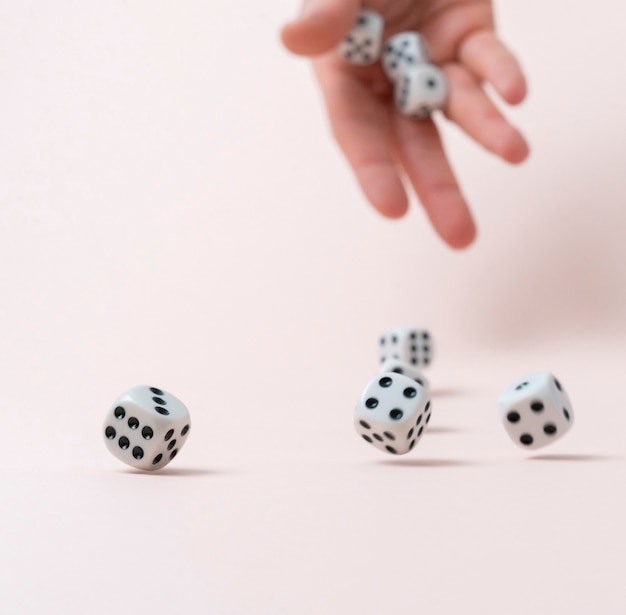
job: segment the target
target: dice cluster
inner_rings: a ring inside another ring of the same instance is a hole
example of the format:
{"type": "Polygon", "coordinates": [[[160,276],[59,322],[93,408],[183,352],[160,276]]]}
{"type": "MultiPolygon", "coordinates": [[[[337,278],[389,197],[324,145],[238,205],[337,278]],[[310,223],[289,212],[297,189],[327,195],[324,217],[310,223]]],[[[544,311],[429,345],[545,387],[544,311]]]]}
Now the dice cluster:
{"type": "MultiPolygon", "coordinates": [[[[407,454],[419,443],[431,419],[430,383],[421,371],[432,363],[434,352],[432,336],[426,329],[398,327],[384,332],[379,339],[380,370],[365,388],[356,406],[354,423],[357,432],[364,440],[381,451],[395,455],[407,454]]],[[[189,411],[177,397],[157,387],[137,386],[123,392],[112,404],[106,416],[103,428],[104,441],[110,452],[124,463],[142,470],[159,470],[175,458],[187,439],[190,429],[189,411]]],[[[572,427],[574,416],[570,401],[561,383],[549,372],[536,372],[521,379],[506,389],[498,399],[499,415],[507,433],[516,444],[527,449],[541,448],[559,439],[572,427]]]]}
{"type": "MultiPolygon", "coordinates": [[[[383,452],[395,455],[409,453],[420,440],[431,418],[432,404],[429,393],[430,385],[420,370],[430,365],[433,358],[433,340],[429,332],[423,329],[401,327],[386,331],[380,338],[379,345],[380,370],[365,388],[356,406],[354,423],[357,433],[367,442],[383,452]]],[[[549,372],[543,371],[530,374],[505,389],[498,399],[499,415],[506,432],[513,442],[526,449],[536,449],[549,445],[567,433],[573,424],[574,416],[571,403],[561,383],[549,372]]]]}
{"type": "Polygon", "coordinates": [[[434,110],[443,108],[447,95],[447,83],[442,71],[433,65],[426,43],[418,32],[401,32],[391,37],[383,44],[384,20],[378,13],[365,9],[359,12],[355,24],[339,46],[339,54],[349,63],[362,66],[369,66],[380,60],[385,73],[394,86],[394,96],[396,107],[402,114],[417,118],[428,118],[434,110]]]}

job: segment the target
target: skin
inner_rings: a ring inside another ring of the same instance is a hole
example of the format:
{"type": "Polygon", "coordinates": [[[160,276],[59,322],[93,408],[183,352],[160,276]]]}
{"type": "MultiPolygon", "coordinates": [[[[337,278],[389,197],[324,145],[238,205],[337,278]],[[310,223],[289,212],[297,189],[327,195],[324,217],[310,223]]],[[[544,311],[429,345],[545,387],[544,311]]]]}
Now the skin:
{"type": "MultiPolygon", "coordinates": [[[[408,209],[408,187],[412,188],[423,206],[435,230],[450,247],[460,249],[471,245],[476,236],[476,225],[447,158],[436,124],[431,120],[414,120],[400,115],[394,108],[393,89],[379,63],[366,67],[350,65],[337,55],[336,48],[351,28],[362,5],[362,0],[309,0],[304,2],[300,16],[282,28],[281,37],[286,48],[295,54],[312,58],[316,76],[324,97],[333,134],[351,166],[366,197],[381,214],[390,218],[401,218],[408,209]]],[[[443,114],[484,148],[509,163],[518,164],[527,158],[530,149],[521,133],[508,122],[483,89],[487,83],[506,104],[519,104],[526,96],[526,82],[518,61],[495,34],[492,4],[489,0],[368,0],[367,7],[380,13],[385,20],[385,37],[404,31],[418,31],[425,37],[435,64],[441,68],[448,79],[450,93],[443,114]]]]}

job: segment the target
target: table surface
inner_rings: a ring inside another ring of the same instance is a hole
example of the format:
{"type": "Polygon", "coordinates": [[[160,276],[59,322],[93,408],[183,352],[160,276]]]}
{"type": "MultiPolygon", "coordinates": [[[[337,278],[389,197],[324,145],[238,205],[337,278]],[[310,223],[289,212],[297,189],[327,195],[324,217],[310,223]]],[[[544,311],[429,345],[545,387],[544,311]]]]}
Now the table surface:
{"type": "MultiPolygon", "coordinates": [[[[498,421],[495,400],[510,366],[495,355],[454,365],[441,357],[431,370],[433,418],[419,445],[408,455],[393,458],[364,443],[352,428],[353,405],[346,400],[348,389],[328,375],[330,399],[326,408],[297,403],[257,408],[253,422],[243,427],[237,420],[216,434],[211,414],[196,410],[194,429],[184,450],[160,473],[143,473],[127,467],[108,454],[98,435],[100,416],[87,419],[77,462],[71,455],[32,454],[32,463],[2,469],[2,604],[6,613],[152,612],[225,613],[410,613],[418,609],[431,613],[623,613],[626,603],[623,575],[626,550],[623,435],[626,425],[617,386],[624,361],[604,350],[605,361],[593,367],[564,356],[558,361],[575,409],[576,423],[568,434],[549,447],[531,452],[513,445],[498,421]]],[[[61,441],[49,447],[49,453],[70,443],[61,441]]],[[[39,447],[24,437],[20,446],[39,447]]]]}

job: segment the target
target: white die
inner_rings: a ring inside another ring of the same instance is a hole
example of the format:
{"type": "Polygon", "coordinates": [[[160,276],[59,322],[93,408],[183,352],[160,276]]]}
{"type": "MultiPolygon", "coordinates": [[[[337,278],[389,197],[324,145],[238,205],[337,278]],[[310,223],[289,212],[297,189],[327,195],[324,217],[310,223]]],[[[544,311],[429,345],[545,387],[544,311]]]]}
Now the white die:
{"type": "Polygon", "coordinates": [[[386,331],[382,335],[379,342],[379,354],[380,362],[383,363],[389,358],[396,358],[413,366],[421,366],[426,367],[432,363],[434,352],[432,337],[427,330],[405,327],[397,327],[386,331]]]}
{"type": "Polygon", "coordinates": [[[379,372],[380,374],[387,373],[394,373],[404,375],[414,380],[426,389],[429,390],[430,384],[427,378],[414,366],[398,358],[393,357],[389,357],[381,364],[379,372]]]}
{"type": "Polygon", "coordinates": [[[498,398],[498,409],[500,418],[507,433],[516,444],[526,449],[537,449],[552,443],[564,435],[573,426],[574,416],[569,398],[559,381],[549,372],[544,371],[531,374],[506,389],[498,398]]]}
{"type": "Polygon", "coordinates": [[[424,38],[416,32],[402,32],[389,38],[385,43],[382,55],[382,66],[388,78],[394,83],[403,72],[421,64],[429,64],[431,60],[430,54],[424,38]]]}
{"type": "Polygon", "coordinates": [[[431,415],[431,403],[426,389],[407,376],[390,373],[379,375],[367,385],[355,409],[355,428],[364,440],[380,450],[392,454],[404,454],[413,449],[422,436],[431,415]]]}
{"type": "Polygon", "coordinates": [[[103,432],[105,443],[110,452],[119,459],[131,466],[144,470],[157,470],[168,464],[178,453],[187,439],[190,427],[190,419],[188,410],[182,402],[174,396],[158,388],[145,386],[136,386],[122,393],[113,403],[106,417],[103,432]]]}
{"type": "Polygon", "coordinates": [[[397,80],[395,88],[395,102],[398,110],[405,115],[421,119],[429,117],[432,112],[443,107],[446,101],[448,89],[445,77],[442,71],[433,65],[423,64],[402,73],[397,80]]]}
{"type": "Polygon", "coordinates": [[[339,46],[339,53],[348,63],[365,66],[370,65],[378,60],[381,52],[384,23],[383,18],[376,12],[369,10],[361,10],[352,29],[346,36],[339,46]]]}

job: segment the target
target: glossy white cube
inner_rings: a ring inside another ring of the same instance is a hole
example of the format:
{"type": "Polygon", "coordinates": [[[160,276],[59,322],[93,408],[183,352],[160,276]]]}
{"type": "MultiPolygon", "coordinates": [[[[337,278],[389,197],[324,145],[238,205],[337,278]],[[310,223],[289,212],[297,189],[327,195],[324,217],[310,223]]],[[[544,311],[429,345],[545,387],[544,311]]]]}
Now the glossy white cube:
{"type": "Polygon", "coordinates": [[[570,430],[574,422],[574,415],[571,403],[559,380],[547,371],[533,373],[519,380],[502,392],[498,400],[498,410],[500,419],[511,440],[521,447],[532,450],[544,447],[559,439],[570,430]]]}
{"type": "Polygon", "coordinates": [[[425,368],[431,364],[434,356],[434,349],[432,337],[428,330],[409,327],[397,327],[386,330],[381,336],[379,340],[379,358],[382,365],[388,358],[396,358],[415,367],[421,366],[425,368]]]}
{"type": "Polygon", "coordinates": [[[427,64],[431,63],[431,57],[425,40],[418,32],[401,32],[391,37],[385,42],[381,58],[383,68],[388,78],[394,82],[406,71],[411,69],[421,64],[427,64]]]}
{"type": "Polygon", "coordinates": [[[384,25],[384,20],[378,13],[365,9],[360,11],[353,27],[339,46],[338,52],[347,63],[364,66],[373,64],[380,58],[384,25]]]}
{"type": "Polygon", "coordinates": [[[414,380],[419,384],[428,390],[429,390],[430,386],[428,379],[414,366],[398,358],[393,357],[389,357],[381,364],[379,372],[380,374],[387,373],[394,373],[404,375],[414,380]]]}
{"type": "Polygon", "coordinates": [[[425,64],[403,72],[398,78],[395,89],[395,101],[397,109],[404,115],[420,119],[428,118],[436,110],[443,108],[447,98],[448,88],[446,79],[442,71],[433,65],[425,64]]]}
{"type": "Polygon", "coordinates": [[[160,388],[145,386],[137,386],[129,389],[120,395],[112,404],[105,419],[103,430],[105,444],[111,453],[126,464],[142,470],[159,470],[169,463],[177,455],[187,439],[190,428],[190,417],[187,408],[178,398],[160,388]]]}
{"type": "Polygon", "coordinates": [[[386,373],[377,375],[365,388],[356,407],[354,423],[356,431],[366,441],[381,451],[396,455],[408,453],[420,440],[431,416],[431,404],[427,390],[407,376],[393,373],[386,373]]]}

